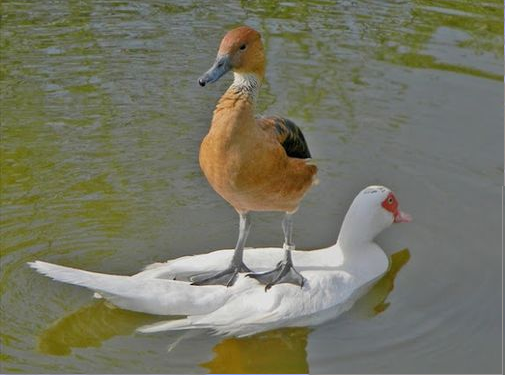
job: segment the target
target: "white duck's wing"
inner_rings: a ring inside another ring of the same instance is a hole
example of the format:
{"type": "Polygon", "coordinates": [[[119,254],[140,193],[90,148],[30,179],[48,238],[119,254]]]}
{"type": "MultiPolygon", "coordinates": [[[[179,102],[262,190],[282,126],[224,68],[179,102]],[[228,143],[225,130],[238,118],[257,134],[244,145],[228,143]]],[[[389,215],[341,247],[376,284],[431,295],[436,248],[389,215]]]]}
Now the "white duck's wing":
{"type": "Polygon", "coordinates": [[[236,293],[221,307],[210,313],[203,315],[189,316],[184,319],[156,323],[152,325],[141,327],[138,331],[146,333],[170,330],[193,329],[211,329],[220,334],[246,335],[283,326],[310,325],[312,321],[319,323],[337,316],[339,312],[347,310],[352,304],[348,305],[349,298],[356,286],[354,277],[344,271],[303,271],[302,274],[307,281],[303,288],[289,284],[278,284],[265,293],[264,286],[250,279],[242,277],[236,282],[236,286],[240,286],[241,293],[236,293]],[[339,305],[343,307],[345,302],[345,309],[339,309],[339,305]],[[246,282],[250,287],[243,287],[246,282]]]}
{"type": "Polygon", "coordinates": [[[211,272],[216,272],[225,269],[232,259],[233,254],[233,250],[218,250],[210,253],[191,256],[185,256],[162,263],[156,263],[148,265],[144,270],[133,276],[134,277],[147,279],[152,278],[183,279],[196,274],[211,272]]]}
{"type": "MultiPolygon", "coordinates": [[[[145,270],[133,276],[135,277],[144,278],[166,278],[184,280],[191,276],[204,273],[214,273],[225,269],[231,261],[234,251],[231,249],[213,251],[209,253],[191,256],[186,256],[162,263],[155,263],[147,266],[145,270]]],[[[284,254],[284,250],[280,248],[258,248],[256,249],[246,249],[244,252],[244,263],[255,272],[259,272],[269,270],[275,267],[278,262],[283,259],[284,254]]],[[[295,251],[293,255],[295,260],[298,258],[303,261],[310,256],[311,252],[299,251],[295,251]]]]}
{"type": "MultiPolygon", "coordinates": [[[[224,270],[231,260],[235,250],[219,250],[204,254],[191,256],[186,256],[162,263],[155,263],[147,266],[145,270],[133,276],[135,277],[146,278],[166,278],[184,280],[191,276],[208,272],[213,273],[224,270]]],[[[293,261],[297,269],[301,270],[305,268],[324,267],[335,267],[341,265],[342,261],[341,253],[336,246],[314,251],[292,251],[293,261]]],[[[261,272],[273,269],[279,261],[283,259],[285,251],[281,248],[252,248],[244,250],[244,263],[255,272],[261,272]]]]}
{"type": "Polygon", "coordinates": [[[186,282],[155,278],[138,278],[127,276],[111,275],[92,272],[61,266],[40,261],[36,261],[28,264],[39,272],[55,280],[85,287],[98,293],[115,305],[122,308],[135,311],[161,315],[193,315],[210,313],[223,305],[232,295],[230,288],[219,286],[193,286],[186,282]]]}
{"type": "Polygon", "coordinates": [[[232,288],[239,287],[242,291],[239,293],[235,292],[233,297],[228,299],[227,303],[222,306],[211,313],[207,314],[189,316],[184,319],[159,322],[151,325],[141,327],[137,330],[144,333],[149,333],[170,330],[201,329],[211,329],[220,334],[226,334],[232,331],[234,327],[241,327],[241,331],[247,329],[247,322],[256,322],[256,324],[266,321],[264,325],[266,328],[266,323],[273,321],[279,321],[280,317],[278,312],[279,304],[283,303],[288,300],[288,294],[295,294],[300,293],[301,289],[297,286],[284,284],[277,285],[266,293],[263,285],[258,284],[255,280],[248,278],[246,279],[241,276],[232,288]],[[240,287],[245,283],[249,284],[249,288],[240,287]]]}

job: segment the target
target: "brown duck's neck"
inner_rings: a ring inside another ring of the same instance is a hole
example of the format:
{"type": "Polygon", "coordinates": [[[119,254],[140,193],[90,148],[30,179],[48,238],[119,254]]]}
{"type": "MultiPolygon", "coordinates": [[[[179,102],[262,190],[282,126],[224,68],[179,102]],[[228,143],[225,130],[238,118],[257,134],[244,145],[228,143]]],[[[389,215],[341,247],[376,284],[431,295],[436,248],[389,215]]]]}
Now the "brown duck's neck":
{"type": "Polygon", "coordinates": [[[240,103],[238,102],[246,102],[254,109],[261,84],[262,79],[254,74],[244,74],[234,72],[234,81],[220,99],[216,107],[216,111],[223,109],[229,109],[240,103]]]}
{"type": "Polygon", "coordinates": [[[225,127],[232,132],[241,128],[249,128],[251,122],[255,122],[254,115],[256,102],[261,83],[261,78],[254,74],[246,74],[234,73],[234,81],[220,99],[215,109],[212,124],[213,128],[217,127],[220,128],[225,127]]]}

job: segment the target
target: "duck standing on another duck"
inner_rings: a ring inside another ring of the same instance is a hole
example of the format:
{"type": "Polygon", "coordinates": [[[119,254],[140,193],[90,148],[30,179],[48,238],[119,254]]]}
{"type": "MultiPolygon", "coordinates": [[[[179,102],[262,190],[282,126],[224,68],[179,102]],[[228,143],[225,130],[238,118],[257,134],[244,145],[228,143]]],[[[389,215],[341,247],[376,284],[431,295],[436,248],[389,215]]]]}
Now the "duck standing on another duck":
{"type": "Polygon", "coordinates": [[[250,228],[250,211],[284,211],[283,223],[285,257],[274,270],[262,273],[248,273],[251,277],[266,285],[265,290],[279,283],[290,283],[303,286],[303,277],[294,269],[291,254],[295,247],[293,240],[293,215],[297,210],[303,197],[316,180],[317,167],[307,161],[311,155],[301,130],[292,121],[279,117],[254,118],[254,113],[257,96],[265,74],[265,56],[260,34],[250,27],[242,26],[229,31],[221,42],[215,63],[198,81],[201,86],[214,82],[230,70],[234,72],[234,81],[219,101],[214,112],[211,127],[201,145],[199,159],[201,168],[214,190],[233,206],[240,216],[239,236],[232,259],[227,269],[213,274],[201,274],[192,277],[193,285],[234,285],[239,272],[252,272],[243,262],[243,251],[250,228]]]}

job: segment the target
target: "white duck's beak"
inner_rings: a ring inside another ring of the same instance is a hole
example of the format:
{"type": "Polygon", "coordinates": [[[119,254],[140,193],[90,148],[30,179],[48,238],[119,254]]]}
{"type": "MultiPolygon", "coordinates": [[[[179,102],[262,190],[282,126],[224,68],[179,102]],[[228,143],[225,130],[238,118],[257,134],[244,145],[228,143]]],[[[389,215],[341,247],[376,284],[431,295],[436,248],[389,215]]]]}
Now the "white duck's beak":
{"type": "Polygon", "coordinates": [[[412,221],[412,216],[409,214],[398,210],[394,217],[394,223],[407,223],[412,221]]]}

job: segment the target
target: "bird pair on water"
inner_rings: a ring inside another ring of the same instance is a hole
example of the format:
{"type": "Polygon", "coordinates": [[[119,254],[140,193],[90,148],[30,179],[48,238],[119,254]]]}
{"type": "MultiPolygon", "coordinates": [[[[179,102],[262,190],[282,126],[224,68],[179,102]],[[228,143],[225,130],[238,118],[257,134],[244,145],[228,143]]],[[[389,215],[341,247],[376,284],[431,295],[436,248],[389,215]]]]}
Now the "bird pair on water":
{"type": "Polygon", "coordinates": [[[336,244],[329,247],[311,251],[295,251],[292,235],[292,217],[304,195],[314,183],[317,168],[308,161],[310,153],[300,129],[290,121],[279,117],[254,119],[254,107],[258,91],[264,76],[264,53],[259,34],[251,28],[243,27],[230,31],[222,41],[215,64],[199,80],[200,86],[215,81],[232,69],[236,79],[217,104],[210,129],[201,146],[200,161],[203,172],[215,190],[236,209],[240,216],[240,232],[235,250],[221,250],[151,265],[141,272],[132,276],[109,275],[80,270],[39,261],[28,263],[37,271],[56,280],[89,288],[120,308],[160,315],[183,315],[187,317],[139,328],[140,332],[209,328],[220,334],[246,335],[286,326],[308,326],[323,323],[349,309],[388,268],[388,257],[373,240],[381,232],[395,222],[409,222],[410,216],[400,211],[396,198],[389,188],[381,186],[368,186],[357,195],[344,218],[336,244]],[[244,255],[244,247],[250,227],[250,211],[283,211],[284,250],[274,248],[250,249],[244,255]],[[257,282],[245,277],[238,277],[239,272],[246,272],[268,289],[280,283],[267,294],[257,282]],[[197,285],[209,285],[205,287],[193,286],[186,281],[188,277],[197,285]],[[263,273],[253,274],[248,266],[263,273]],[[282,283],[295,284],[304,288],[293,287],[282,283]],[[235,286],[227,289],[219,285],[235,286]],[[277,264],[283,253],[285,258],[277,264]],[[293,261],[301,273],[294,269],[293,261]],[[221,270],[228,261],[229,267],[221,270]]]}

